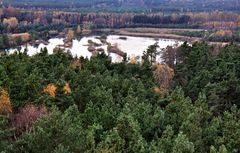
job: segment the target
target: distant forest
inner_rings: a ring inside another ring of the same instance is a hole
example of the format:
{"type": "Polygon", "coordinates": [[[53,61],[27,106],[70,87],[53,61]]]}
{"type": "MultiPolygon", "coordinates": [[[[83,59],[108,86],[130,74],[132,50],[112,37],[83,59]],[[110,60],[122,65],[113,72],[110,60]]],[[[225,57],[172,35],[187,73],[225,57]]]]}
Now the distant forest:
{"type": "Polygon", "coordinates": [[[91,11],[105,10],[106,11],[110,10],[115,11],[127,10],[132,11],[149,11],[153,12],[166,11],[172,12],[181,11],[211,11],[215,10],[224,11],[240,11],[240,4],[239,0],[87,0],[89,1],[83,0],[4,0],[4,5],[10,5],[27,8],[30,7],[56,8],[73,8],[71,9],[81,8],[83,9],[90,8],[91,11]]]}

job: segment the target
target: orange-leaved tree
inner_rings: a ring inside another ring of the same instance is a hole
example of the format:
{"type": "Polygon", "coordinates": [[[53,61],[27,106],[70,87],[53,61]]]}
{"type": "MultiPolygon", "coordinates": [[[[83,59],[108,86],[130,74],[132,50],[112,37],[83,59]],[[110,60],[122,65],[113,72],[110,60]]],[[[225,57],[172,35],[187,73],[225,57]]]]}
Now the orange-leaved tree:
{"type": "Polygon", "coordinates": [[[7,91],[1,88],[0,89],[0,114],[7,114],[12,112],[12,107],[9,95],[8,95],[7,91]]]}
{"type": "MultiPolygon", "coordinates": [[[[53,83],[52,83],[48,84],[48,85],[44,87],[43,92],[48,93],[51,97],[55,97],[56,95],[57,90],[57,86],[53,83]]],[[[63,88],[64,93],[66,94],[71,93],[71,89],[69,83],[65,83],[64,87],[63,88]]]]}
{"type": "Polygon", "coordinates": [[[137,58],[134,56],[130,58],[130,62],[129,63],[133,64],[137,64],[137,58]]]}
{"type": "Polygon", "coordinates": [[[56,93],[56,91],[57,87],[52,83],[48,84],[45,88],[44,86],[43,92],[48,93],[50,96],[55,97],[56,93]]]}

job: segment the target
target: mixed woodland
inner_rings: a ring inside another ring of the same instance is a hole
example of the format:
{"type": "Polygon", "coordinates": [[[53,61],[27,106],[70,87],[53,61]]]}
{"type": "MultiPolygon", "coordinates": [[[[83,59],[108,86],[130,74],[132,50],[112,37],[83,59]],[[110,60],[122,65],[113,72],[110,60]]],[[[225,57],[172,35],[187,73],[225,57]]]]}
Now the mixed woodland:
{"type": "Polygon", "coordinates": [[[94,11],[98,11],[127,12],[125,11],[132,12],[156,12],[165,11],[169,12],[190,11],[212,11],[216,10],[225,11],[239,11],[240,4],[238,0],[210,0],[212,1],[206,0],[92,0],[88,1],[84,0],[4,0],[4,3],[13,5],[17,7],[26,8],[35,8],[35,7],[47,9],[56,9],[72,10],[76,11],[76,10],[92,12],[94,11]]]}
{"type": "Polygon", "coordinates": [[[4,0],[4,4],[0,6],[0,153],[122,153],[240,153],[240,48],[238,44],[240,40],[240,17],[239,13],[240,3],[235,0],[215,0],[211,1],[199,0],[150,0],[76,0],[72,1],[60,0],[4,0]],[[188,29],[173,34],[191,37],[201,37],[203,41],[192,43],[185,42],[180,46],[170,46],[161,50],[156,42],[145,50],[140,60],[130,59],[124,54],[123,61],[119,63],[112,62],[111,57],[100,51],[90,58],[78,57],[73,56],[70,51],[57,48],[53,49],[53,54],[49,54],[47,48],[42,48],[40,52],[32,56],[27,55],[28,50],[21,51],[21,46],[29,43],[35,45],[37,41],[45,43],[52,37],[59,37],[72,39],[90,34],[101,29],[115,30],[125,28],[151,28],[188,29]],[[212,46],[206,41],[229,42],[224,46],[212,46]],[[10,54],[5,50],[15,47],[19,47],[14,53],[10,54]],[[161,55],[162,62],[155,60],[161,55]]]}
{"type": "Polygon", "coordinates": [[[43,40],[47,41],[49,38],[56,37],[65,37],[68,33],[68,31],[74,31],[75,35],[85,36],[86,31],[94,32],[99,29],[111,29],[134,28],[138,27],[149,28],[171,28],[176,29],[181,28],[185,28],[186,32],[175,33],[175,34],[193,37],[199,37],[206,41],[227,42],[240,42],[240,16],[238,13],[230,12],[222,12],[218,11],[210,12],[188,12],[166,13],[164,11],[156,13],[146,13],[142,14],[133,12],[129,13],[109,12],[86,12],[79,12],[55,10],[44,10],[44,8],[37,9],[35,8],[17,8],[10,5],[0,8],[0,48],[1,50],[25,44],[27,42],[33,42],[36,40],[43,40]],[[190,27],[192,29],[201,29],[201,31],[189,31],[190,27]]]}
{"type": "Polygon", "coordinates": [[[86,152],[109,153],[191,153],[195,152],[202,153],[238,153],[240,149],[240,111],[239,107],[240,81],[240,50],[239,46],[232,44],[217,49],[203,42],[190,45],[186,43],[179,47],[172,47],[159,51],[158,44],[153,44],[144,52],[141,63],[124,58],[122,63],[112,63],[109,56],[101,53],[88,59],[81,57],[73,57],[70,52],[59,49],[55,49],[53,54],[49,54],[45,47],[39,53],[33,56],[27,56],[27,50],[9,55],[2,53],[0,59],[0,153],[73,153],[86,152]],[[156,57],[159,53],[162,57],[162,63],[156,63],[156,57]]]}

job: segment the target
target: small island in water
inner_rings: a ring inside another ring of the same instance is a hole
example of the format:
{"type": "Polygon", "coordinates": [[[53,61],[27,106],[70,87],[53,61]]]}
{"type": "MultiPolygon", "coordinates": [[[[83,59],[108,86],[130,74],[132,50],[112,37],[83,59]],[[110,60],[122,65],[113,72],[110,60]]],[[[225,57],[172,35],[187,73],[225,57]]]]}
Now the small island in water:
{"type": "Polygon", "coordinates": [[[240,152],[240,46],[240,4],[238,0],[87,0],[0,0],[0,153],[236,153],[240,152]]]}

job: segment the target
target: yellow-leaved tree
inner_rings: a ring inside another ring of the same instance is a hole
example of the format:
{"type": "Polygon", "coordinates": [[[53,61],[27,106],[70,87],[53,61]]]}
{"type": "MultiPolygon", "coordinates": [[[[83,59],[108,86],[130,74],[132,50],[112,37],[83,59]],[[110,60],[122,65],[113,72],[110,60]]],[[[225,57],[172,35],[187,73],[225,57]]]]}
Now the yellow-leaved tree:
{"type": "Polygon", "coordinates": [[[167,65],[165,64],[157,64],[156,66],[155,64],[155,69],[153,73],[154,79],[158,82],[160,86],[159,88],[157,87],[154,88],[154,91],[158,93],[164,93],[168,88],[169,87],[174,75],[174,70],[167,65]]]}
{"type": "Polygon", "coordinates": [[[1,88],[0,89],[0,114],[8,114],[12,112],[12,107],[9,95],[8,95],[7,91],[1,88]]]}
{"type": "Polygon", "coordinates": [[[215,36],[220,37],[232,37],[233,36],[233,32],[230,30],[218,30],[217,32],[216,30],[215,36]]]}
{"type": "Polygon", "coordinates": [[[66,83],[64,87],[64,90],[65,94],[71,93],[71,89],[69,83],[66,83]]]}
{"type": "Polygon", "coordinates": [[[69,41],[73,39],[75,35],[74,31],[71,29],[69,29],[69,30],[66,37],[68,39],[66,40],[70,40],[69,41]]]}

